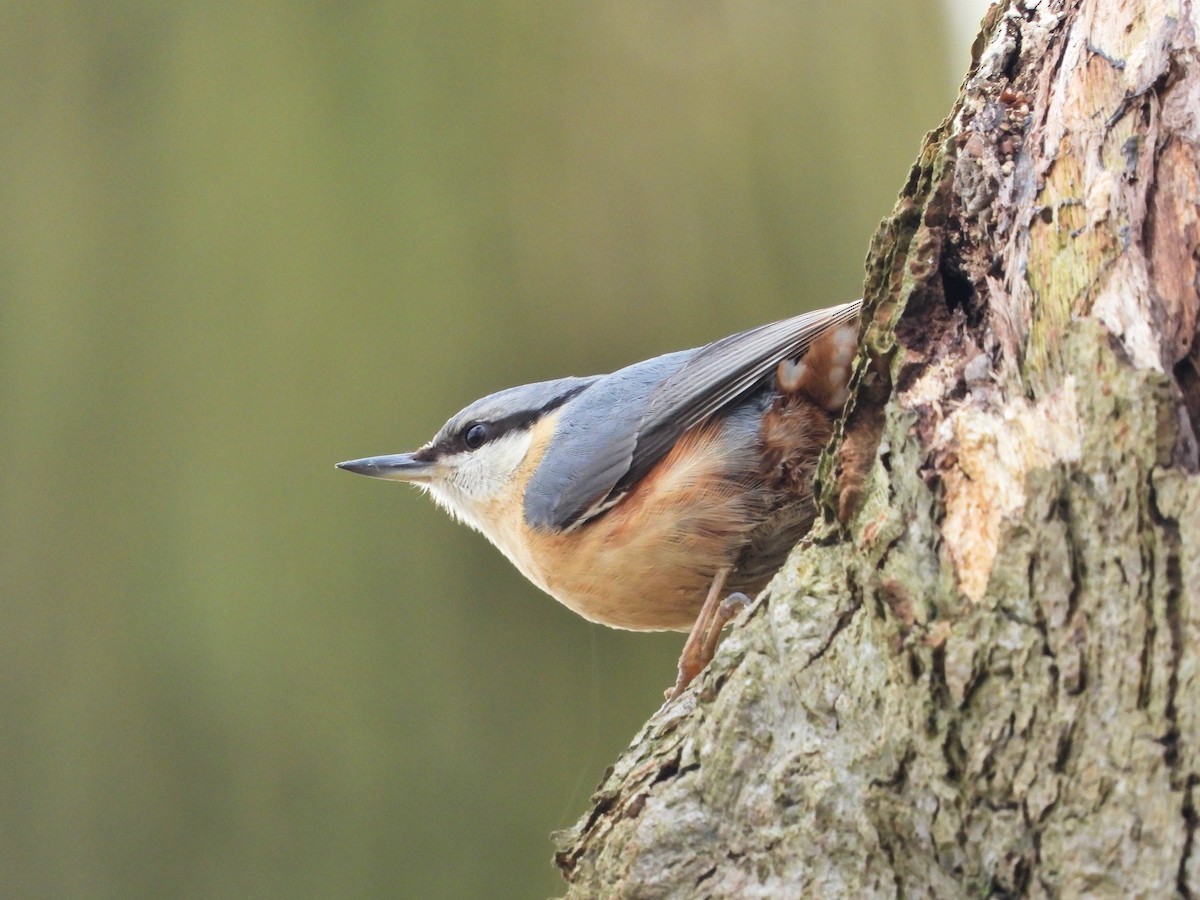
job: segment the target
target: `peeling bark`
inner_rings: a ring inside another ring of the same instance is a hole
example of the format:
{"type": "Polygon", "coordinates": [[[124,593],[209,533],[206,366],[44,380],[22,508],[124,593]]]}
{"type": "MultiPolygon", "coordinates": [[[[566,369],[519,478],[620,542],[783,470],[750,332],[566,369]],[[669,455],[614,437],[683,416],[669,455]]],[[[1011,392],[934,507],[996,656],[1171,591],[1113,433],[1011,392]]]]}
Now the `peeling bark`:
{"type": "Polygon", "coordinates": [[[757,605],[743,615],[695,689],[651,718],[599,787],[590,814],[558,839],[557,860],[575,896],[1192,896],[1200,891],[1196,790],[1200,762],[1200,528],[1198,316],[1200,295],[1200,0],[1014,0],[988,14],[957,107],[928,139],[896,207],[871,246],[856,393],[839,452],[822,463],[828,514],[757,605]]]}

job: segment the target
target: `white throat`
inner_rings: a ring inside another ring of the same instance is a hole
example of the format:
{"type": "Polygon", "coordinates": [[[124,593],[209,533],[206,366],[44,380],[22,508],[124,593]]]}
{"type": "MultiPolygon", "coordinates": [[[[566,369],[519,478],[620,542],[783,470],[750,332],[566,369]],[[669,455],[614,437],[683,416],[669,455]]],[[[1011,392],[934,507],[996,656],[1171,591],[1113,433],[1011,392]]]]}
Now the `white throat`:
{"type": "Polygon", "coordinates": [[[514,474],[524,460],[532,441],[532,434],[527,428],[507,433],[475,450],[459,453],[444,460],[446,475],[429,483],[428,488],[435,501],[457,519],[482,532],[494,542],[498,542],[486,512],[504,498],[504,493],[512,488],[514,474]]]}

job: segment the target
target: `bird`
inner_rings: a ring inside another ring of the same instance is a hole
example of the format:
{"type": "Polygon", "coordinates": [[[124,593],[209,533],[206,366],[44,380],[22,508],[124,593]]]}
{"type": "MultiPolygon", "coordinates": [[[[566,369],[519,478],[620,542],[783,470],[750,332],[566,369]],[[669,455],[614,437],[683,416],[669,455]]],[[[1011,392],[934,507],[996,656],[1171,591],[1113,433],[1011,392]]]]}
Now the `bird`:
{"type": "Polygon", "coordinates": [[[339,470],[417,485],[453,517],[483,534],[535,585],[588,620],[621,629],[688,632],[668,701],[678,698],[713,657],[722,629],[768,582],[817,517],[812,485],[816,466],[848,398],[861,301],[854,301],[752,328],[693,349],[670,352],[605,374],[562,378],[509,388],[478,399],[451,417],[429,442],[415,451],[339,462],[339,470]]]}

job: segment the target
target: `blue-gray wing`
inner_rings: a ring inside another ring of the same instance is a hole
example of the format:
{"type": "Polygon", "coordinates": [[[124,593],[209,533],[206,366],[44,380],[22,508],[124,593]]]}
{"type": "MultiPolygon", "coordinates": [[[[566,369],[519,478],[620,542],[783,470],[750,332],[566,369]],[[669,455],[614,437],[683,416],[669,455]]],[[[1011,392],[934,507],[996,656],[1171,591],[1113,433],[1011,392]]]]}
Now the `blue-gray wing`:
{"type": "Polygon", "coordinates": [[[858,316],[859,300],[836,307],[811,312],[720,339],[699,349],[682,351],[639,363],[597,380],[563,409],[555,438],[530,482],[525,499],[526,520],[532,525],[558,530],[573,528],[607,510],[655,466],[687,430],[705,421],[764,386],[782,360],[800,358],[819,334],[858,316]]]}
{"type": "Polygon", "coordinates": [[[562,408],[554,437],[527,487],[524,502],[525,519],[531,526],[564,531],[596,514],[593,510],[629,470],[635,455],[640,424],[646,413],[648,402],[658,386],[698,351],[686,350],[638,363],[598,379],[562,408]]]}
{"type": "Polygon", "coordinates": [[[637,482],[672,447],[684,432],[760,388],[772,377],[782,360],[802,358],[816,337],[829,329],[853,320],[860,312],[861,302],[857,300],[834,307],[814,311],[752,329],[714,342],[702,348],[659,386],[650,402],[639,428],[638,444],[622,487],[637,482]]]}

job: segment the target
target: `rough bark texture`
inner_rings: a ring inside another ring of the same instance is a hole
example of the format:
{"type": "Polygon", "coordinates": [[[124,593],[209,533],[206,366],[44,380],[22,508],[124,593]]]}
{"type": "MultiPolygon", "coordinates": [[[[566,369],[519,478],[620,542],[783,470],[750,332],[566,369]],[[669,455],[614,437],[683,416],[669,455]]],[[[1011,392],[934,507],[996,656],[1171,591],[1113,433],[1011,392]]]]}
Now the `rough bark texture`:
{"type": "Polygon", "coordinates": [[[599,787],[591,813],[559,838],[557,859],[574,897],[783,896],[1191,896],[1200,892],[1195,794],[1200,762],[1200,498],[1195,431],[1200,415],[1196,341],[1200,255],[1200,0],[1015,0],[990,12],[957,108],[926,143],[892,217],[882,225],[870,254],[857,396],[839,462],[867,459],[867,478],[851,504],[826,489],[827,520],[734,630],[693,691],[652,718],[599,787]]]}

